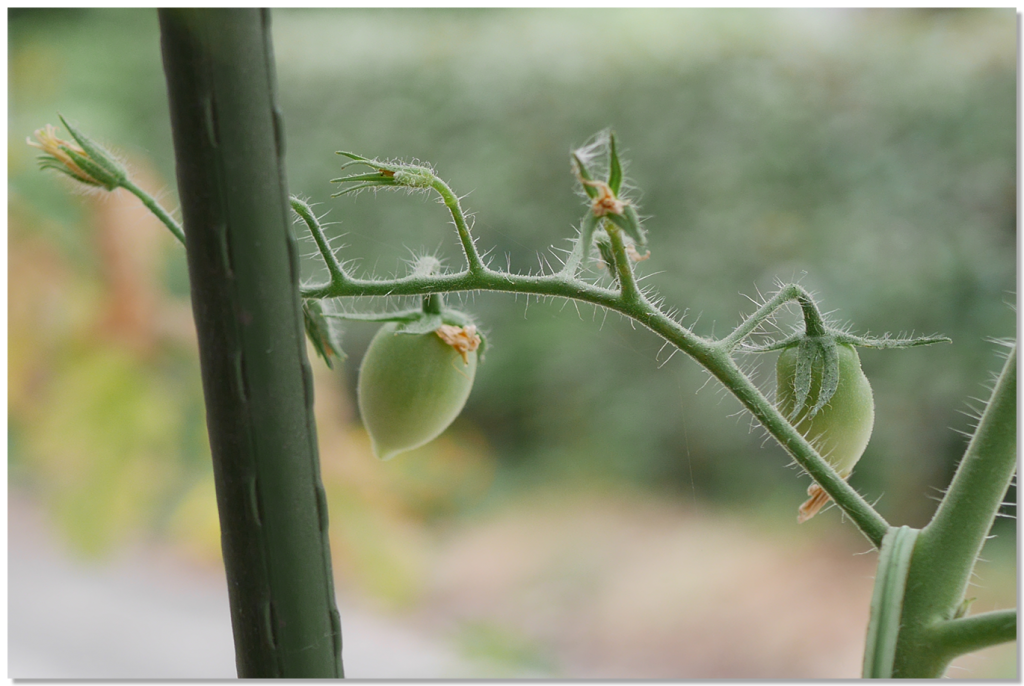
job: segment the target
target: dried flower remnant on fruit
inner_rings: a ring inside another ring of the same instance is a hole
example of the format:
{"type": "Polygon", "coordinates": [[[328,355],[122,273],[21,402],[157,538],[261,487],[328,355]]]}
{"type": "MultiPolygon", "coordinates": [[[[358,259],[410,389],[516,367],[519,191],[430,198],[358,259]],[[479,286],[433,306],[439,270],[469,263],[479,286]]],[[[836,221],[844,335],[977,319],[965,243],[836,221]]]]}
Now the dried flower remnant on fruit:
{"type": "Polygon", "coordinates": [[[78,180],[89,185],[98,186],[105,186],[103,183],[83,170],[66,151],[70,150],[81,156],[87,156],[87,152],[75,143],[61,139],[56,134],[56,128],[48,123],[44,128],[35,130],[34,134],[38,142],[34,141],[30,138],[25,139],[28,144],[43,151],[50,158],[42,158],[47,162],[51,162],[49,166],[58,167],[78,180]]]}
{"type": "Polygon", "coordinates": [[[477,334],[475,325],[463,327],[448,325],[441,325],[435,332],[442,341],[452,347],[459,353],[463,360],[464,364],[468,364],[468,353],[472,352],[477,350],[481,342],[481,337],[477,334]]]}
{"type": "Polygon", "coordinates": [[[807,490],[808,500],[799,507],[797,521],[799,523],[803,523],[813,517],[820,511],[823,506],[829,502],[830,496],[816,483],[812,483],[807,490]]]}

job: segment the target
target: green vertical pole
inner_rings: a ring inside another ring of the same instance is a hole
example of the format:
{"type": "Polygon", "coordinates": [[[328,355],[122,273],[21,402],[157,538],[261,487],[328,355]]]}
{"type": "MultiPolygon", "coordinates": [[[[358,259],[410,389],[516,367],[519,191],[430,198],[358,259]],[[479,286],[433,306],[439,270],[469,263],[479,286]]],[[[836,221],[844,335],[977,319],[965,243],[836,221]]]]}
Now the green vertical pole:
{"type": "Polygon", "coordinates": [[[159,12],[194,314],[197,329],[239,677],[342,677],[340,622],[335,603],[327,530],[326,501],[320,478],[314,417],[312,376],[306,355],[298,288],[298,260],[291,233],[283,161],[283,127],[275,102],[274,68],[268,10],[176,9],[159,12]]]}

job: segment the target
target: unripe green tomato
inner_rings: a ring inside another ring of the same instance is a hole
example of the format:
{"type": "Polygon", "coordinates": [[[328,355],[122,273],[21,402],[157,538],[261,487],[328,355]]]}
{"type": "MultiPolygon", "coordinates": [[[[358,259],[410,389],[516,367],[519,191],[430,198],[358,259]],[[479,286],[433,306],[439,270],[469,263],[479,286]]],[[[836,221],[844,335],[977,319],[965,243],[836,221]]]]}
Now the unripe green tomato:
{"type": "Polygon", "coordinates": [[[858,354],[852,346],[839,344],[837,348],[839,363],[839,381],[834,396],[812,417],[806,416],[816,403],[820,392],[823,362],[820,356],[813,362],[810,391],[803,408],[795,417],[791,416],[796,403],[794,384],[798,349],[794,347],[784,350],[778,358],[776,368],[777,383],[776,402],[780,411],[843,478],[848,477],[867,446],[872,431],[874,419],[874,407],[872,389],[861,368],[858,354]]]}
{"type": "Polygon", "coordinates": [[[388,323],[381,327],[372,340],[361,364],[357,386],[358,402],[364,426],[369,433],[375,456],[386,461],[401,453],[422,446],[440,435],[463,409],[471,390],[477,364],[477,350],[460,352],[440,338],[436,333],[416,334],[395,333],[398,324],[388,323]]]}

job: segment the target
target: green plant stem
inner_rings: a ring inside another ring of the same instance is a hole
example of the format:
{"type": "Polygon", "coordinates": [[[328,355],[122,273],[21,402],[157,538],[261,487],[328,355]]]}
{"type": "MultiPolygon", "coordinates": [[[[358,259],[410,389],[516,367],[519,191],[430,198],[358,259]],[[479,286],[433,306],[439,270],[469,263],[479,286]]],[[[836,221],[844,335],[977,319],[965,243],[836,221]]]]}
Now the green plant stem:
{"type": "MultiPolygon", "coordinates": [[[[644,296],[635,306],[624,303],[610,307],[631,317],[674,344],[701,364],[739,399],[739,400],[794,459],[833,499],[877,549],[880,545],[890,525],[817,453],[813,447],[783,416],[742,371],[731,356],[726,342],[732,335],[716,342],[697,336],[653,306],[644,296]]],[[[787,287],[786,292],[799,295],[803,290],[798,287],[787,287]]],[[[776,308],[785,303],[783,298],[776,303],[776,308]]],[[[761,314],[766,317],[774,310],[767,310],[761,314]]]]}
{"type": "Polygon", "coordinates": [[[941,647],[944,653],[957,656],[1017,639],[1017,609],[1004,609],[937,623],[930,632],[934,643],[941,647]]]}
{"type": "MultiPolygon", "coordinates": [[[[340,622],[334,604],[324,493],[320,481],[312,407],[312,384],[301,333],[299,298],[422,295],[422,312],[440,314],[446,292],[489,290],[577,300],[608,308],[640,323],[699,362],[736,397],[882,553],[876,594],[865,662],[865,676],[939,677],[956,656],[1017,638],[1015,609],[957,618],[971,574],[1016,467],[1016,349],[1014,345],[951,486],[930,524],[922,530],[891,527],[819,454],[740,369],[732,354],[780,308],[796,300],[803,314],[805,331],[750,351],[776,350],[808,337],[875,348],[907,347],[949,340],[942,337],[865,339],[828,327],[809,292],[794,283],[784,287],[722,339],[703,338],[660,310],[639,288],[619,225],[607,225],[617,288],[601,287],[578,278],[602,218],[588,212],[562,269],[554,274],[526,275],[490,270],[481,258],[456,194],[428,169],[397,166],[335,180],[363,183],[349,189],[399,185],[436,191],[451,214],[468,265],[461,273],[435,274],[435,263],[398,279],[356,279],[343,269],[309,205],[293,199],[292,206],[309,228],[329,270],[330,282],[297,291],[297,257],[283,214],[282,130],[273,102],[273,76],[267,11],[161,10],[160,17],[186,231],[150,196],[126,179],[116,183],[138,197],[188,249],[233,622],[240,677],[341,677],[340,622]],[[395,170],[417,169],[409,182],[398,183],[395,170]]],[[[345,314],[342,318],[382,321],[421,314],[411,313],[345,314]]],[[[610,187],[617,193],[622,174],[612,140],[610,187]]],[[[585,191],[593,199],[597,192],[585,168],[574,156],[585,191]]],[[[358,163],[376,167],[376,162],[345,152],[358,163]]]]}
{"type": "Polygon", "coordinates": [[[431,314],[440,315],[444,306],[444,298],[443,294],[437,293],[433,293],[422,297],[422,311],[427,314],[431,314]]]}
{"type": "MultiPolygon", "coordinates": [[[[715,341],[697,335],[660,311],[638,291],[633,298],[624,297],[622,293],[565,277],[560,274],[541,276],[511,274],[485,269],[481,274],[472,274],[466,271],[455,274],[426,277],[408,277],[392,280],[353,280],[340,289],[327,284],[304,291],[305,297],[332,297],[378,295],[410,295],[463,290],[494,290],[574,299],[602,306],[630,317],[672,343],[703,365],[730,390],[767,430],[835,501],[876,547],[880,545],[889,525],[815,450],[743,373],[731,357],[725,341],[733,340],[732,334],[721,341],[715,341]]],[[[794,286],[785,290],[791,301],[803,290],[794,286]]],[[[775,309],[787,302],[787,297],[775,301],[775,309]]],[[[756,328],[748,319],[742,326],[756,328]]]]}
{"type": "Polygon", "coordinates": [[[732,351],[748,336],[785,304],[795,300],[799,303],[804,314],[806,331],[807,335],[822,335],[823,331],[822,318],[809,293],[801,286],[794,284],[789,284],[783,288],[761,306],[729,334],[721,340],[721,345],[728,351],[732,351]]]}
{"type": "Polygon", "coordinates": [[[461,272],[444,274],[416,273],[396,279],[357,279],[344,272],[330,249],[321,225],[311,211],[296,209],[309,228],[327,264],[331,277],[330,282],[302,289],[304,298],[326,298],[368,296],[428,295],[459,291],[488,290],[567,298],[602,306],[632,318],[672,343],[703,365],[739,398],[741,402],[845,512],[876,547],[880,546],[889,524],[831,468],[809,443],[775,408],[737,366],[730,356],[736,347],[779,309],[794,300],[802,307],[807,335],[823,335],[825,328],[821,315],[808,292],[797,284],[785,286],[727,336],[717,341],[699,336],[663,313],[645,297],[638,287],[620,230],[611,225],[609,231],[620,289],[608,289],[576,278],[599,220],[590,211],[584,219],[580,232],[562,270],[548,275],[513,274],[490,269],[482,263],[469,231],[457,198],[448,186],[435,177],[431,187],[440,194],[451,214],[467,258],[468,268],[461,272]]]}
{"type": "MultiPolygon", "coordinates": [[[[662,312],[639,291],[620,231],[616,226],[609,227],[620,288],[608,289],[574,277],[581,260],[594,227],[586,220],[564,269],[551,275],[523,275],[492,270],[469,256],[469,268],[459,273],[431,275],[415,274],[400,278],[383,280],[350,278],[345,284],[327,283],[303,289],[302,296],[310,298],[416,295],[457,291],[488,290],[567,298],[602,306],[628,316],[669,341],[704,366],[729,389],[766,429],[831,497],[876,547],[880,546],[889,525],[817,452],[810,444],[776,409],[739,368],[730,355],[735,347],[778,309],[794,299],[801,305],[808,328],[823,327],[820,315],[809,294],[796,284],[785,287],[726,337],[717,341],[699,336],[662,312]]],[[[466,227],[460,208],[450,190],[442,194],[457,227],[466,227]]],[[[460,228],[459,233],[467,256],[478,255],[467,230],[460,228]]],[[[314,235],[323,228],[310,225],[314,235]]]]}
{"type": "Polygon", "coordinates": [[[449,210],[452,216],[468,263],[470,273],[481,273],[486,269],[476,248],[458,198],[446,183],[435,177],[431,186],[441,197],[445,205],[449,210]]]}
{"type": "Polygon", "coordinates": [[[980,640],[972,631],[993,635],[989,622],[958,624],[966,619],[953,619],[961,604],[976,562],[1016,469],[1016,349],[1015,345],[1007,358],[989,401],[946,495],[932,519],[919,536],[908,577],[908,592],[904,604],[901,633],[893,674],[902,677],[941,677],[952,658],[969,650],[968,646],[980,640]],[[934,640],[936,630],[943,636],[942,642],[934,640]]]}
{"type": "Polygon", "coordinates": [[[121,182],[120,186],[133,194],[166,226],[182,245],[186,244],[185,234],[182,228],[157,201],[147,193],[134,184],[131,180],[127,178],[121,182]]]}
{"type": "Polygon", "coordinates": [[[627,304],[638,304],[643,299],[637,284],[624,243],[621,230],[616,226],[609,223],[607,230],[612,248],[612,253],[615,259],[615,267],[621,289],[621,300],[627,304]]]}
{"type": "Polygon", "coordinates": [[[332,284],[341,284],[347,281],[348,277],[335,255],[329,244],[320,224],[308,204],[293,197],[290,201],[291,207],[307,225],[324,260],[330,276],[332,284]]]}
{"type": "Polygon", "coordinates": [[[268,10],[160,9],[161,39],[169,98],[194,314],[197,331],[238,670],[239,677],[332,678],[342,675],[340,621],[335,604],[327,526],[326,499],[320,479],[313,402],[312,374],[307,360],[298,287],[299,262],[291,232],[283,158],[283,128],[275,105],[273,62],[268,10]]]}

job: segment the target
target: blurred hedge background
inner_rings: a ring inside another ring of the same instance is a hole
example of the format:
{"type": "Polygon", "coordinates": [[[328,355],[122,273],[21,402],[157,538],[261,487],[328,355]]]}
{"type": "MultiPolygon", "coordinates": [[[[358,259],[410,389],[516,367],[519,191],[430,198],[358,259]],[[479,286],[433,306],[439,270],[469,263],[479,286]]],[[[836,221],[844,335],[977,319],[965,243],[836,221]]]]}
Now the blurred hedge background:
{"type": "MultiPolygon", "coordinates": [[[[273,29],[291,190],[318,203],[363,274],[401,274],[412,255],[433,252],[458,267],[458,246],[443,209],[419,196],[388,194],[329,199],[341,151],[431,161],[476,215],[475,234],[499,265],[533,271],[571,236],[581,214],[567,153],[603,127],[614,126],[647,219],[652,255],[639,269],[700,334],[725,333],[777,279],[799,281],[819,294],[823,307],[861,332],[945,333],[954,345],[860,355],[876,395],[875,434],[851,481],[891,522],[924,525],[965,446],[971,403],[1000,364],[988,339],[1016,333],[1016,16],[1012,10],[895,11],[599,10],[274,10],[273,29]]],[[[489,332],[491,346],[464,414],[440,441],[389,463],[374,462],[354,408],[355,374],[374,327],[350,324],[344,341],[349,360],[334,374],[315,360],[322,451],[340,593],[441,627],[498,674],[530,671],[571,676],[821,676],[799,645],[751,652],[751,665],[693,668],[672,663],[681,622],[638,613],[635,648],[620,630],[638,603],[624,601],[605,639],[593,637],[580,610],[601,594],[620,555],[603,556],[651,533],[651,550],[681,543],[667,532],[701,530],[704,541],[730,541],[750,553],[764,541],[798,547],[810,560],[842,530],[837,569],[864,544],[833,510],[798,529],[793,520],[807,483],[693,361],[669,354],[653,334],[588,307],[479,293],[462,299],[489,332]],[[551,566],[510,573],[548,545],[551,566]],[[581,512],[604,533],[581,534],[572,524],[581,512]],[[494,586],[466,601],[483,577],[494,586]],[[559,581],[543,584],[541,569],[556,570],[559,581]],[[533,599],[517,610],[510,598],[533,599]]],[[[176,209],[173,157],[154,10],[24,10],[9,10],[9,472],[11,485],[40,501],[74,549],[99,557],[139,539],[166,541],[203,564],[219,565],[219,546],[184,254],[130,197],[84,197],[37,167],[24,138],[61,113],[122,152],[144,184],[176,209]]],[[[1014,604],[1015,520],[1000,520],[990,558],[994,604],[1014,604]]],[[[653,564],[680,584],[704,564],[684,548],[653,564]]],[[[767,392],[773,387],[773,358],[748,360],[767,392]]],[[[733,579],[729,600],[741,585],[771,596],[774,582],[733,579]]],[[[660,585],[650,611],[675,612],[660,585]]],[[[773,631],[769,615],[745,642],[773,631]]],[[[1004,658],[992,675],[1012,676],[1014,663],[1004,658]]],[[[725,568],[753,564],[740,556],[725,568]]]]}

